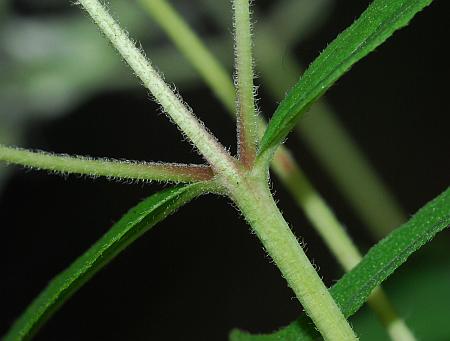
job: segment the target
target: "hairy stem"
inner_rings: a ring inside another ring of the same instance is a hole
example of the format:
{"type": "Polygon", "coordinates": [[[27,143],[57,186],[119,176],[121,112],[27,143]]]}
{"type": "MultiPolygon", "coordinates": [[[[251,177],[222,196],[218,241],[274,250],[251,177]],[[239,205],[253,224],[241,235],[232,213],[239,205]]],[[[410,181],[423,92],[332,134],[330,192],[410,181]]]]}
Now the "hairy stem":
{"type": "MultiPolygon", "coordinates": [[[[350,236],[334,214],[331,209],[298,167],[291,155],[286,149],[279,149],[275,155],[274,170],[297,203],[303,210],[311,223],[344,270],[348,272],[361,261],[362,256],[350,236]]],[[[385,327],[392,339],[396,341],[411,341],[415,340],[413,335],[404,322],[398,315],[386,294],[381,288],[377,288],[369,298],[368,303],[385,327]]]]}
{"type": "MultiPolygon", "coordinates": [[[[329,174],[345,198],[354,209],[357,215],[377,239],[383,237],[406,220],[406,215],[396,199],[364,154],[339,121],[337,115],[324,100],[319,100],[297,126],[297,132],[305,141],[323,167],[329,174]],[[356,179],[359,181],[351,181],[347,179],[356,179]]],[[[266,18],[259,19],[254,33],[255,39],[255,46],[254,53],[258,61],[257,68],[261,74],[268,91],[272,93],[275,99],[279,101],[284,97],[286,90],[296,82],[304,69],[299,63],[298,59],[290,52],[292,45],[300,42],[313,28],[318,26],[325,18],[324,12],[329,10],[334,1],[326,0],[304,0],[300,1],[280,1],[275,4],[266,18]]],[[[213,2],[202,0],[202,4],[208,7],[209,11],[214,17],[215,22],[221,25],[223,29],[227,30],[228,21],[223,15],[223,10],[213,2]]]]}
{"type": "Polygon", "coordinates": [[[130,66],[143,83],[150,91],[166,112],[182,131],[192,142],[213,168],[222,173],[233,176],[235,172],[235,164],[234,160],[213,135],[208,132],[202,123],[196,118],[192,112],[170,88],[153,67],[150,62],[129,38],[127,34],[111,16],[105,7],[101,5],[98,0],[79,0],[78,2],[83,6],[101,30],[130,66]]]}
{"type": "Polygon", "coordinates": [[[81,156],[74,156],[55,154],[39,151],[32,151],[24,149],[5,146],[0,144],[0,161],[40,170],[47,170],[52,172],[72,174],[79,174],[94,177],[103,176],[111,179],[120,180],[152,181],[185,182],[205,181],[214,178],[214,173],[210,167],[202,165],[189,165],[169,163],[154,163],[130,161],[122,161],[110,159],[98,159],[81,156]]]}
{"type": "MultiPolygon", "coordinates": [[[[360,261],[361,257],[356,247],[325,201],[310,183],[289,151],[285,146],[280,146],[275,154],[271,167],[300,207],[304,211],[314,227],[325,241],[328,247],[341,264],[347,271],[360,261]]],[[[202,42],[171,6],[166,5],[161,7],[160,3],[167,3],[163,0],[158,0],[154,2],[147,0],[140,0],[144,6],[155,18],[185,56],[198,70],[201,76],[227,108],[232,108],[235,100],[235,93],[230,91],[221,92],[223,88],[228,89],[233,87],[231,79],[221,77],[227,72],[202,42]],[[172,18],[182,22],[175,25],[180,29],[175,31],[169,23],[173,22],[172,18]],[[210,78],[221,79],[220,83],[211,82],[210,78]],[[207,69],[207,65],[214,65],[214,68],[207,69]],[[192,47],[186,43],[193,41],[192,47]],[[205,61],[198,64],[197,60],[205,61]]],[[[287,70],[291,70],[291,74],[287,75],[285,69],[274,74],[265,71],[273,69],[273,63],[278,62],[281,49],[276,48],[279,44],[274,41],[271,27],[267,27],[267,24],[262,24],[258,30],[260,39],[257,50],[261,56],[263,74],[267,79],[270,89],[277,94],[285,87],[285,79],[295,78],[300,72],[297,68],[295,60],[289,56],[283,65],[287,70]]],[[[369,298],[369,303],[387,329],[393,340],[404,341],[413,340],[412,335],[405,324],[399,317],[386,296],[379,295],[369,298]]],[[[301,4],[283,4],[278,16],[280,17],[289,12],[295,12],[296,7],[301,4]]],[[[257,116],[260,136],[264,134],[266,123],[263,118],[257,116]]],[[[314,6],[324,6],[319,4],[314,6]]]]}
{"type": "Polygon", "coordinates": [[[231,190],[232,197],[243,214],[258,236],[265,248],[276,264],[308,314],[314,322],[319,331],[326,340],[346,341],[357,340],[356,336],[311,263],[281,214],[275,203],[264,178],[247,178],[237,184],[235,188],[231,190]]]}
{"type": "Polygon", "coordinates": [[[233,0],[234,16],[235,42],[235,60],[238,109],[237,110],[238,154],[239,152],[239,158],[246,166],[251,167],[255,159],[259,138],[254,100],[253,69],[252,42],[250,16],[249,0],[233,0]]]}

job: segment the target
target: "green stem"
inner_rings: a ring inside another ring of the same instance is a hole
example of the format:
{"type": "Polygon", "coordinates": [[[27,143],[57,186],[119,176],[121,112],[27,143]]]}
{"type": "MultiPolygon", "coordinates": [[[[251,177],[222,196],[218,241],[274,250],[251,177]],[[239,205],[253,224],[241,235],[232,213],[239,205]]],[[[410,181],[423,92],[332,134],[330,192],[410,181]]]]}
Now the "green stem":
{"type": "MultiPolygon", "coordinates": [[[[406,220],[405,214],[396,199],[380,178],[370,163],[339,121],[337,116],[323,100],[312,106],[310,113],[301,120],[298,126],[297,132],[306,142],[324,168],[332,178],[341,192],[364,224],[369,227],[374,236],[379,239],[406,220]],[[347,181],[351,178],[358,181],[347,181]]],[[[289,51],[292,44],[297,42],[304,37],[305,33],[324,19],[323,13],[332,2],[325,0],[309,0],[307,1],[285,1],[275,4],[268,18],[259,21],[255,34],[255,54],[258,61],[257,67],[269,90],[279,101],[285,94],[285,90],[296,82],[304,70],[294,56],[289,51]],[[297,20],[285,20],[292,15],[297,20]]],[[[216,22],[226,29],[227,20],[224,20],[223,10],[211,1],[202,1],[203,5],[208,7],[216,22]]]]}
{"type": "Polygon", "coordinates": [[[151,63],[135,45],[130,39],[128,35],[112,17],[104,6],[97,0],[79,0],[78,3],[82,5],[105,35],[160,104],[161,104],[165,111],[197,148],[200,152],[216,171],[233,176],[235,172],[235,160],[231,156],[212,134],[209,133],[203,124],[196,118],[192,112],[170,88],[153,67],[151,63]]]}
{"type": "Polygon", "coordinates": [[[256,156],[256,152],[259,141],[259,134],[257,124],[257,118],[255,108],[254,97],[252,43],[250,16],[249,0],[233,0],[234,13],[235,45],[235,56],[236,80],[238,99],[237,121],[238,139],[238,147],[239,159],[248,167],[252,166],[256,156]]]}
{"type": "Polygon", "coordinates": [[[40,151],[37,152],[24,149],[5,146],[0,144],[0,161],[40,170],[47,170],[53,172],[73,174],[80,174],[94,177],[103,176],[111,179],[120,180],[152,181],[185,182],[193,182],[209,180],[213,178],[214,174],[209,166],[201,165],[189,165],[170,163],[154,163],[130,161],[122,161],[110,159],[96,159],[88,157],[57,154],[53,154],[40,151]]]}
{"type": "MultiPolygon", "coordinates": [[[[281,146],[277,151],[272,162],[272,168],[299,205],[305,212],[314,227],[322,237],[334,255],[347,271],[360,261],[360,254],[350,237],[335,217],[331,210],[320,195],[309,182],[289,151],[285,146],[281,146]]],[[[173,7],[167,5],[164,0],[158,0],[154,2],[147,0],[140,0],[144,7],[154,17],[185,56],[197,69],[204,80],[228,109],[233,108],[236,93],[229,91],[222,92],[222,89],[231,89],[233,86],[230,78],[224,78],[225,70],[191,29],[175,11],[173,7]],[[219,82],[211,82],[212,78],[222,80],[219,82]],[[171,24],[175,25],[180,30],[175,30],[171,24]],[[215,65],[209,69],[207,65],[215,65]],[[185,42],[192,42],[191,46],[185,42]]],[[[270,27],[266,24],[260,25],[258,37],[262,40],[256,45],[263,72],[267,79],[272,91],[276,93],[285,88],[286,70],[280,70],[272,74],[268,74],[264,71],[273,69],[273,65],[277,65],[281,49],[275,48],[280,44],[275,41],[270,27]]],[[[370,304],[386,327],[393,340],[403,341],[414,340],[406,336],[413,335],[404,323],[398,316],[386,297],[382,302],[375,302],[382,295],[368,299],[370,304]]],[[[305,6],[297,2],[282,5],[277,16],[277,21],[283,14],[296,12],[296,6],[305,6]]],[[[291,71],[293,77],[300,74],[295,61],[289,57],[283,64],[283,68],[291,71]]],[[[264,133],[266,122],[258,116],[260,135],[264,133]]],[[[324,5],[315,2],[312,7],[324,5]]],[[[313,11],[318,9],[313,7],[313,11]]]]}
{"type": "MultiPolygon", "coordinates": [[[[348,272],[361,261],[362,256],[350,236],[335,215],[331,209],[312,185],[295,162],[295,161],[286,149],[279,148],[274,158],[273,169],[307,217],[344,270],[348,272]]],[[[414,341],[415,339],[412,333],[408,328],[404,321],[401,319],[382,288],[377,288],[368,299],[368,304],[376,314],[385,327],[392,340],[399,341],[414,341]]]]}
{"type": "Polygon", "coordinates": [[[264,178],[258,177],[253,178],[248,177],[237,183],[231,190],[231,196],[261,241],[267,251],[277,266],[303,306],[306,312],[312,319],[325,340],[348,341],[357,340],[356,336],[311,263],[287,224],[276,205],[264,178]]]}

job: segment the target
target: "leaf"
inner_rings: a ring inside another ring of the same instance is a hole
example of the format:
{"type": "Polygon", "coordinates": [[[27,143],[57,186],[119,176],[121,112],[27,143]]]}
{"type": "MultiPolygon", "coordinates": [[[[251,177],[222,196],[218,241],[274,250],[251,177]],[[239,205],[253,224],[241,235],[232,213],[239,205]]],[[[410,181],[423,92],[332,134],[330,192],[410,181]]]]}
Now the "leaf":
{"type": "Polygon", "coordinates": [[[49,284],[29,306],[14,324],[4,339],[6,341],[30,339],[37,331],[64,302],[68,299],[97,272],[112,260],[118,254],[139,237],[155,225],[173,213],[179,208],[206,190],[205,184],[198,183],[194,184],[175,186],[152,195],[133,208],[127,213],[99,240],[86,252],[76,260],[64,271],[52,280],[49,284]]]}
{"type": "MultiPolygon", "coordinates": [[[[423,207],[406,223],[394,231],[372,248],[358,265],[351,271],[343,276],[330,290],[332,295],[347,318],[354,314],[365,302],[373,289],[379,285],[385,280],[401,265],[406,261],[408,257],[428,242],[438,233],[450,225],[450,187],[447,190],[423,207]]],[[[290,341],[308,341],[321,339],[310,319],[304,313],[299,319],[288,326],[270,335],[251,335],[245,332],[237,330],[233,330],[229,338],[233,341],[273,341],[277,340],[290,341]]]]}
{"type": "Polygon", "coordinates": [[[301,116],[308,108],[316,100],[337,80],[357,62],[380,45],[397,30],[407,25],[414,15],[432,2],[432,0],[375,0],[357,20],[334,40],[308,68],[298,82],[279,105],[274,114],[261,141],[259,155],[271,148],[276,146],[282,142],[301,116]]]}

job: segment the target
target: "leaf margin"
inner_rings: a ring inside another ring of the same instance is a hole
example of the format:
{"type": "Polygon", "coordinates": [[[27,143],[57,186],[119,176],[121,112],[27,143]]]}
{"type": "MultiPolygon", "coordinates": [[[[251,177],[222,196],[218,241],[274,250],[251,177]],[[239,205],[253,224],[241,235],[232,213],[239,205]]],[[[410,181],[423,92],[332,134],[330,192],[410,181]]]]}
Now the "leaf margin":
{"type": "Polygon", "coordinates": [[[339,34],[308,67],[299,80],[288,92],[275,111],[268,125],[260,144],[258,155],[260,156],[270,149],[276,147],[284,141],[289,133],[294,127],[297,121],[309,108],[322,95],[342,76],[355,64],[387,40],[396,31],[408,25],[412,18],[426,7],[431,4],[433,0],[374,0],[369,6],[353,24],[339,34]],[[339,49],[351,49],[350,55],[344,58],[326,75],[321,77],[319,81],[312,81],[312,87],[307,84],[316,72],[320,73],[329,57],[339,49]],[[364,24],[381,16],[382,11],[387,9],[394,13],[385,20],[379,23],[374,32],[367,34],[366,39],[356,44],[354,40],[355,30],[364,30],[364,24]],[[403,11],[396,18],[395,8],[399,8],[403,11]],[[393,22],[390,28],[385,25],[391,18],[393,22]],[[343,46],[350,41],[351,46],[343,46]],[[390,4],[392,8],[388,9],[390,4]],[[312,89],[307,91],[308,87],[312,89]]]}
{"type": "Polygon", "coordinates": [[[54,277],[16,320],[3,338],[4,341],[30,340],[61,306],[67,300],[98,272],[134,241],[161,221],[166,218],[188,202],[201,195],[216,190],[213,182],[198,182],[193,184],[179,185],[165,189],[151,195],[129,210],[98,240],[84,253],[75,260],[64,270],[54,277]]]}

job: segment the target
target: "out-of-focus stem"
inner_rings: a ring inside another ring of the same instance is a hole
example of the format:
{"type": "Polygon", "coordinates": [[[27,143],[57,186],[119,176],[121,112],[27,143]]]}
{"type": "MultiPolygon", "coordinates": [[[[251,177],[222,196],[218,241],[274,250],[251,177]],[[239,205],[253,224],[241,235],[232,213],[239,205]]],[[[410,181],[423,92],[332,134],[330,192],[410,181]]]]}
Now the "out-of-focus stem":
{"type": "Polygon", "coordinates": [[[165,0],[138,0],[141,5],[153,18],[169,37],[186,58],[194,67],[215,94],[227,108],[230,112],[235,110],[235,89],[233,85],[230,81],[230,75],[222,66],[199,38],[190,28],[173,7],[165,0]]]}
{"type": "Polygon", "coordinates": [[[397,201],[378,175],[373,167],[338,119],[331,111],[328,105],[321,100],[312,107],[309,114],[297,127],[299,135],[303,137],[316,156],[319,161],[365,225],[369,227],[374,237],[378,239],[382,238],[406,220],[405,214],[397,201]]]}
{"type": "Polygon", "coordinates": [[[385,326],[387,331],[389,335],[392,340],[401,341],[416,341],[416,339],[412,332],[405,323],[398,315],[386,294],[382,289],[383,288],[377,287],[371,294],[368,299],[368,303],[371,308],[377,315],[385,326]]]}

